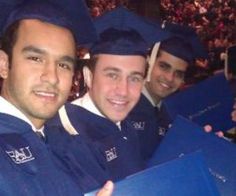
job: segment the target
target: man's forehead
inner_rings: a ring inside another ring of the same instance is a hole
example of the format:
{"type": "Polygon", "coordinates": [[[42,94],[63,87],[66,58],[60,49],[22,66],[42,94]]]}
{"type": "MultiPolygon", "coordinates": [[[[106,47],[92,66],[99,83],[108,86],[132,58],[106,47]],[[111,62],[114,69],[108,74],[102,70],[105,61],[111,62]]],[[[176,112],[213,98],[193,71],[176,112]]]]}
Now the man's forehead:
{"type": "Polygon", "coordinates": [[[124,55],[108,54],[98,54],[96,55],[97,61],[97,63],[103,62],[107,62],[109,65],[109,63],[112,64],[117,64],[115,63],[120,64],[117,62],[121,62],[121,61],[129,63],[134,62],[146,63],[146,58],[142,57],[144,56],[136,55],[124,55]]]}
{"type": "Polygon", "coordinates": [[[76,44],[72,33],[67,29],[66,28],[55,25],[36,19],[25,19],[20,21],[17,38],[16,45],[16,47],[23,51],[24,52],[30,52],[45,53],[45,54],[50,52],[51,53],[60,54],[62,55],[67,54],[74,57],[75,55],[76,44]],[[34,30],[37,29],[37,31],[34,30]]]}
{"type": "Polygon", "coordinates": [[[56,29],[61,29],[61,30],[70,32],[72,35],[72,32],[68,29],[64,27],[60,26],[44,21],[43,21],[39,19],[24,19],[20,20],[20,24],[19,22],[21,28],[26,28],[30,30],[35,31],[34,26],[40,26],[42,28],[47,29],[51,28],[56,29]]]}
{"type": "Polygon", "coordinates": [[[74,36],[70,30],[66,28],[56,25],[37,19],[22,19],[24,20],[20,20],[18,30],[18,38],[21,37],[25,37],[25,39],[29,41],[30,40],[32,41],[39,40],[47,42],[49,37],[53,40],[50,41],[56,40],[54,41],[60,41],[63,39],[70,40],[74,45],[75,43],[75,41],[74,36]]]}
{"type": "Polygon", "coordinates": [[[136,71],[142,71],[146,66],[146,60],[144,57],[137,55],[122,55],[104,54],[101,54],[97,55],[97,60],[96,67],[98,67],[104,70],[111,70],[119,72],[136,71]]]}
{"type": "Polygon", "coordinates": [[[187,69],[189,65],[186,61],[167,52],[163,50],[161,50],[160,49],[159,54],[157,58],[157,61],[161,61],[161,62],[166,64],[166,65],[170,66],[170,68],[180,71],[181,71],[185,72],[187,69]]]}

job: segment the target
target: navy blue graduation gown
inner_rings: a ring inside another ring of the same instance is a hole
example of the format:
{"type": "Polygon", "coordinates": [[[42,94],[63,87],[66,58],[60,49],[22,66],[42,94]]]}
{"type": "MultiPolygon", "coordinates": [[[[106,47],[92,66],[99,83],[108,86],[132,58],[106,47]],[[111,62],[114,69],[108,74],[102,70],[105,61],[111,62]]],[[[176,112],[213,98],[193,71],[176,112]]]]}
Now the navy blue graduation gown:
{"type": "Polygon", "coordinates": [[[229,81],[230,88],[234,98],[236,98],[236,78],[234,78],[230,80],[229,81]]]}
{"type": "MultiPolygon", "coordinates": [[[[96,151],[95,155],[97,158],[97,162],[103,170],[105,170],[109,172],[110,179],[114,181],[119,180],[144,168],[144,163],[141,157],[140,153],[140,149],[138,139],[136,133],[131,124],[127,121],[121,122],[121,130],[111,121],[106,118],[97,115],[79,106],[68,103],[65,106],[68,116],[71,122],[74,127],[79,133],[79,135],[73,137],[82,137],[92,149],[96,151]]],[[[51,125],[57,125],[62,126],[60,121],[58,115],[48,123],[51,125]]],[[[68,160],[69,164],[72,163],[68,160]]]]}
{"type": "Polygon", "coordinates": [[[84,138],[83,140],[83,136],[73,136],[68,134],[62,127],[58,126],[50,125],[49,124],[45,126],[47,131],[45,133],[47,138],[46,142],[55,156],[60,160],[61,168],[72,177],[76,184],[79,184],[81,189],[85,193],[100,187],[110,178],[109,174],[105,167],[99,164],[100,163],[98,153],[90,144],[89,146],[84,138]]]}
{"type": "Polygon", "coordinates": [[[60,169],[60,162],[51,152],[47,145],[36,135],[27,123],[15,117],[5,114],[0,113],[0,185],[0,196],[43,196],[47,195],[54,196],[67,196],[82,195],[82,192],[79,186],[75,184],[71,177],[60,169]]]}
{"type": "Polygon", "coordinates": [[[143,157],[143,159],[147,161],[149,159],[150,159],[155,150],[158,146],[163,138],[168,127],[169,122],[166,122],[164,117],[162,113],[158,108],[154,107],[148,99],[142,94],[139,101],[134,108],[130,113],[127,119],[131,122],[136,131],[139,138],[141,149],[141,153],[143,157]]]}

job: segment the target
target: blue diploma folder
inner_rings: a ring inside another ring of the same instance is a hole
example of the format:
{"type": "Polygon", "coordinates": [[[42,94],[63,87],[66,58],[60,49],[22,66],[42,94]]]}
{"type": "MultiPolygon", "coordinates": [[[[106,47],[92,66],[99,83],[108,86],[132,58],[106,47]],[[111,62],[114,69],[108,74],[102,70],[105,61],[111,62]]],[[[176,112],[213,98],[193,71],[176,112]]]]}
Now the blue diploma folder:
{"type": "Polygon", "coordinates": [[[209,124],[212,126],[214,131],[226,131],[235,126],[235,123],[231,119],[231,113],[233,109],[234,99],[228,83],[223,74],[218,74],[207,79],[195,85],[177,93],[169,96],[163,100],[162,105],[164,113],[163,115],[169,120],[166,121],[171,122],[175,119],[177,115],[181,115],[190,120],[202,126],[209,124]]]}
{"type": "MultiPolygon", "coordinates": [[[[123,180],[115,183],[115,188],[113,194],[115,196],[141,196],[145,195],[152,196],[193,196],[200,196],[204,195],[211,196],[219,196],[219,193],[215,184],[214,180],[209,172],[204,160],[201,152],[197,152],[182,157],[148,169],[142,171],[130,176],[123,180]]],[[[84,196],[94,196],[97,191],[88,193],[84,196]]]]}
{"type": "Polygon", "coordinates": [[[191,152],[198,151],[202,151],[203,153],[210,172],[213,176],[215,180],[216,184],[221,195],[230,196],[236,195],[236,145],[224,139],[218,137],[213,133],[207,133],[198,125],[180,116],[178,116],[165,136],[163,140],[157,149],[149,163],[149,166],[160,164],[191,152]]]}

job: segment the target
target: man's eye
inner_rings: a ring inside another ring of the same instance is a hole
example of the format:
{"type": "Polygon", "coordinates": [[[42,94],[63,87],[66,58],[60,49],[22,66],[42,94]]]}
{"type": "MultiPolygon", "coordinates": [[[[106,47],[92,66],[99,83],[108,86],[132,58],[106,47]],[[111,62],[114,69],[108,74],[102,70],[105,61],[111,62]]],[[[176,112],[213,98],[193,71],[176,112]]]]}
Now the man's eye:
{"type": "Polygon", "coordinates": [[[185,73],[183,72],[176,72],[175,75],[175,77],[179,79],[184,80],[185,76],[185,73]]]}
{"type": "Polygon", "coordinates": [[[166,64],[163,63],[159,63],[159,67],[163,70],[170,70],[170,66],[166,64]]]}
{"type": "Polygon", "coordinates": [[[66,63],[59,63],[59,65],[58,63],[59,67],[64,68],[62,69],[73,70],[73,65],[66,63]]]}
{"type": "Polygon", "coordinates": [[[31,56],[27,57],[27,59],[37,62],[41,62],[43,60],[41,58],[34,56],[31,56]]]}
{"type": "Polygon", "coordinates": [[[141,76],[133,76],[129,77],[129,79],[131,82],[138,83],[143,82],[144,78],[141,76]]]}
{"type": "Polygon", "coordinates": [[[109,78],[116,79],[118,78],[118,75],[114,73],[108,73],[106,74],[109,78]]]}

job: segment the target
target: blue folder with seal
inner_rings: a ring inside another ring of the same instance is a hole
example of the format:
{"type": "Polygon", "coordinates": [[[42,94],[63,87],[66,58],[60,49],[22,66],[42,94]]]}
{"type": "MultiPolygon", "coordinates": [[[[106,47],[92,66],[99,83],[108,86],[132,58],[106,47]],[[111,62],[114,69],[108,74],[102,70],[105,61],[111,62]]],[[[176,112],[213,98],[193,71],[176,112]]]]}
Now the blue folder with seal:
{"type": "Polygon", "coordinates": [[[163,114],[169,123],[170,123],[175,119],[177,115],[181,115],[190,120],[202,126],[209,124],[213,127],[213,131],[226,131],[230,129],[235,126],[235,122],[231,121],[231,113],[233,108],[234,100],[233,95],[231,91],[230,86],[228,82],[223,74],[218,74],[196,84],[184,90],[169,96],[163,100],[162,104],[162,108],[163,114]]]}
{"type": "MultiPolygon", "coordinates": [[[[201,152],[196,152],[190,154],[147,169],[132,175],[119,182],[115,183],[115,188],[112,196],[138,196],[140,195],[157,196],[197,196],[201,195],[214,196],[219,196],[219,193],[213,178],[210,173],[205,163],[204,157],[201,152]]],[[[96,195],[97,190],[89,193],[85,194],[85,196],[92,196],[96,195]]]]}
{"type": "Polygon", "coordinates": [[[161,143],[157,149],[152,158],[149,162],[149,166],[161,164],[178,157],[195,151],[201,151],[204,155],[206,162],[210,172],[214,178],[219,191],[223,195],[231,196],[236,195],[236,145],[222,138],[220,138],[213,133],[208,133],[204,132],[203,128],[196,124],[183,117],[178,116],[173,123],[171,128],[169,129],[161,143]]]}

